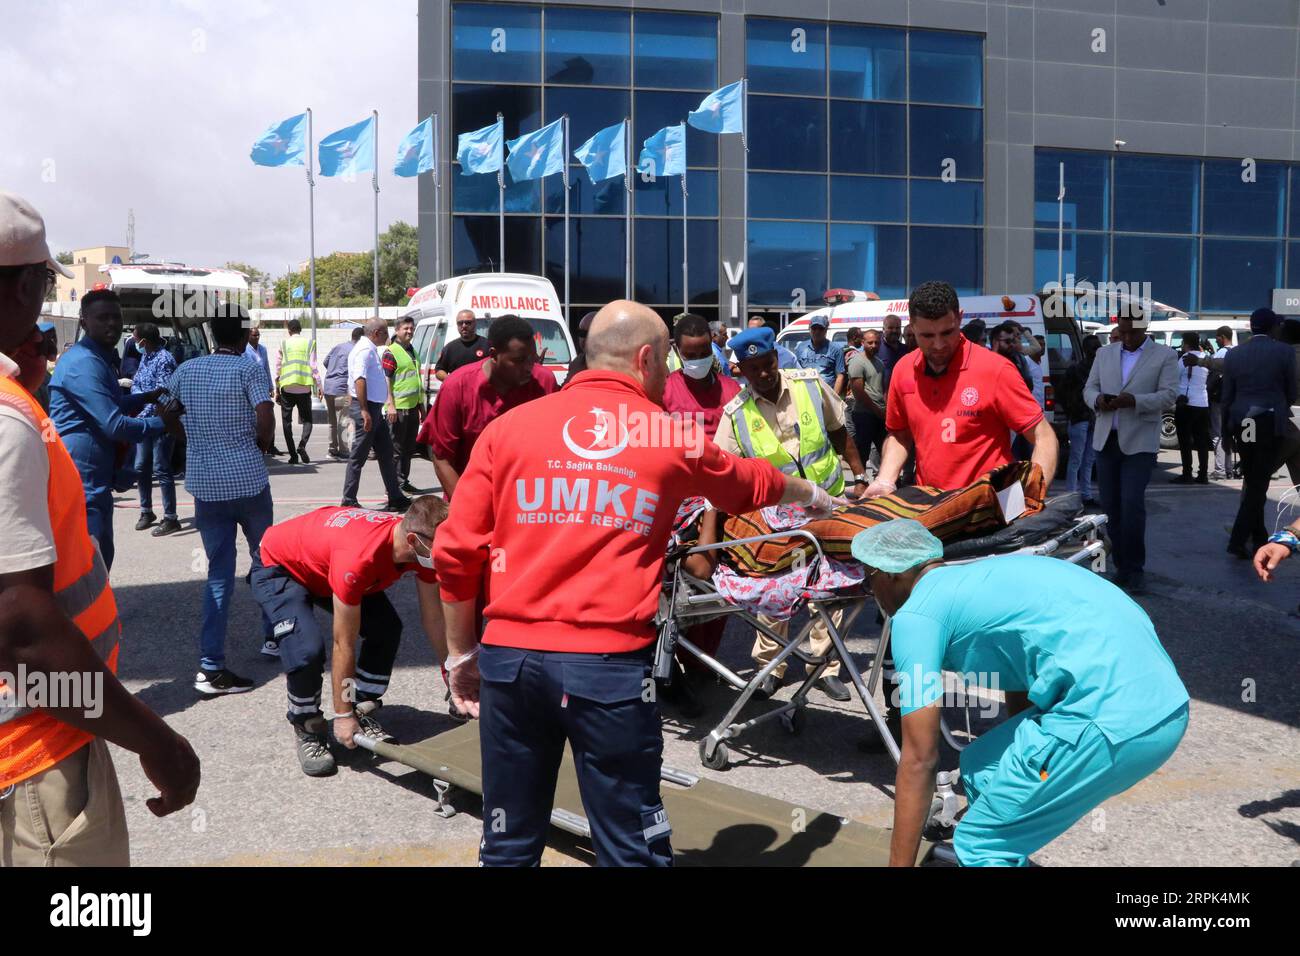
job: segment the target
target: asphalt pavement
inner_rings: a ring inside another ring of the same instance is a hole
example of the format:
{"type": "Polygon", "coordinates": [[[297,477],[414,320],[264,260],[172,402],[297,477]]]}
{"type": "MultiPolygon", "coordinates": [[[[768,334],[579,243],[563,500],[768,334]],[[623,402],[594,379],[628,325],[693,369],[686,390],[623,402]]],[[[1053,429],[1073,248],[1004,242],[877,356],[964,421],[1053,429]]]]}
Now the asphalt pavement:
{"type": "MultiPolygon", "coordinates": [[[[203,762],[203,781],[194,807],[165,819],[153,818],[144,805],[152,792],[133,756],[116,749],[136,865],[315,864],[474,864],[481,825],[472,801],[450,820],[435,816],[431,785],[416,771],[356,751],[333,778],[309,779],[298,769],[278,664],[259,655],[261,632],[258,608],[242,582],[235,591],[228,638],[228,666],[257,682],[250,694],[201,701],[193,690],[205,564],[189,496],[179,491],[182,532],[161,539],[132,530],[138,513],[134,495],[120,496],[115,516],[117,555],[112,577],[125,629],[120,674],[129,688],[190,739],[203,762]]],[[[1277,582],[1267,586],[1224,550],[1240,482],[1170,486],[1174,456],[1164,452],[1149,494],[1148,561],[1149,595],[1141,598],[1193,698],[1189,730],[1177,754],[1156,774],[1099,808],[1034,857],[1042,865],[1289,865],[1300,859],[1300,623],[1293,613],[1300,598],[1300,559],[1283,567],[1277,582]]],[[[888,757],[859,750],[868,725],[861,703],[834,704],[814,690],[801,733],[791,735],[775,720],[744,735],[733,749],[729,770],[709,771],[699,765],[698,740],[728,707],[732,691],[718,685],[707,689],[705,717],[687,721],[664,709],[665,763],[796,804],[883,827],[891,826],[893,766],[888,757]]],[[[451,728],[442,681],[419,623],[413,583],[396,585],[393,598],[407,625],[383,714],[384,726],[403,741],[416,741],[451,728]]],[[[289,468],[281,457],[270,467],[277,520],[339,501],[345,463],[324,458],[327,428],[317,426],[310,447],[313,463],[289,468]]],[[[585,845],[554,830],[544,863],[582,865],[592,860],[585,845]]],[[[752,635],[732,622],[720,654],[733,668],[747,668],[752,635]]],[[[849,647],[865,671],[878,633],[873,614],[863,613],[849,647]]],[[[361,503],[377,507],[385,498],[374,462],[363,473],[361,503]]],[[[413,468],[416,485],[436,487],[432,465],[421,459],[413,468]]],[[[241,546],[238,574],[248,571],[248,555],[241,546]]],[[[1285,486],[1275,481],[1273,503],[1285,486]]]]}

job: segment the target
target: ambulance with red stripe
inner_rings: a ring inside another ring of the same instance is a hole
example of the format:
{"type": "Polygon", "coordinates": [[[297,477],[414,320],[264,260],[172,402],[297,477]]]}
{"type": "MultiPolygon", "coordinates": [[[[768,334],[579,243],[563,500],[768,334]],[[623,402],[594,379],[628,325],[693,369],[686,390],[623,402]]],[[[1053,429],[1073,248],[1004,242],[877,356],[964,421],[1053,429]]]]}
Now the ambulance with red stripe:
{"type": "Polygon", "coordinates": [[[475,273],[439,281],[421,288],[408,290],[411,297],[402,316],[416,319],[416,327],[413,344],[427,401],[431,403],[441,385],[433,371],[443,347],[458,337],[454,318],[462,309],[469,309],[476,317],[476,333],[485,337],[491,320],[505,314],[519,315],[532,326],[538,353],[545,368],[555,374],[558,383],[563,384],[569,364],[575,354],[575,347],[556,292],[549,280],[535,275],[504,273],[475,273]]]}
{"type": "MultiPolygon", "coordinates": [[[[978,318],[984,321],[988,331],[1010,318],[1047,342],[1044,367],[1045,413],[1060,438],[1068,431],[1068,416],[1055,403],[1053,379],[1081,358],[1081,334],[1073,313],[1073,300],[1055,293],[1024,293],[1026,294],[959,296],[962,326],[978,318]]],[[[791,321],[778,335],[778,342],[793,351],[797,343],[810,339],[810,318],[815,315],[827,317],[829,338],[845,345],[849,328],[881,329],[886,314],[899,315],[905,328],[908,322],[908,302],[906,298],[884,299],[871,292],[832,288],[824,293],[825,306],[791,321]]]]}

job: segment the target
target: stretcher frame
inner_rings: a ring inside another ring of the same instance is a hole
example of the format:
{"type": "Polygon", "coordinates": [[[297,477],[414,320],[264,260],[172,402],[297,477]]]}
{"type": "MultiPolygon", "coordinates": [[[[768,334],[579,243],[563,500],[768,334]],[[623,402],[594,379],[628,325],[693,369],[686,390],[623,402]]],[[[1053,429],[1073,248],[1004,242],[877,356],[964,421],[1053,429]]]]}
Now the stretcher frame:
{"type": "MultiPolygon", "coordinates": [[[[880,681],[889,641],[890,619],[881,609],[884,623],[868,676],[865,680],[843,640],[869,599],[876,604],[869,590],[861,588],[825,599],[811,599],[804,602],[810,617],[796,635],[784,638],[759,620],[757,614],[732,604],[708,582],[688,574],[681,565],[686,557],[740,545],[801,538],[810,543],[815,553],[811,561],[825,565],[826,555],[815,535],[803,528],[687,548],[670,555],[666,577],[667,602],[662,601],[656,621],[664,643],[664,628],[672,628],[669,643],[692,655],[739,694],[720,721],[699,741],[700,763],[713,770],[725,769],[729,762],[728,742],[764,722],[780,719],[788,733],[799,733],[808,694],[835,654],[895,765],[901,758],[900,742],[894,738],[873,698],[880,681]],[[780,645],[778,653],[747,680],[692,643],[681,632],[691,624],[726,616],[738,617],[780,645]],[[739,714],[769,674],[792,657],[805,664],[805,678],[788,701],[747,719],[738,721],[739,714]],[[824,624],[831,642],[831,649],[823,656],[804,651],[800,646],[818,619],[824,624]],[[836,609],[846,610],[840,631],[831,616],[836,609]]],[[[1105,571],[1104,514],[1083,515],[1041,543],[1013,550],[951,561],[957,565],[1015,554],[1022,555],[1059,556],[1071,563],[1085,564],[1098,573],[1105,571]],[[1076,550],[1066,551],[1074,543],[1081,545],[1076,550]]],[[[957,800],[951,790],[955,774],[938,781],[939,818],[948,817],[957,800]]],[[[964,746],[943,719],[941,723],[945,739],[958,751],[964,746]]]]}

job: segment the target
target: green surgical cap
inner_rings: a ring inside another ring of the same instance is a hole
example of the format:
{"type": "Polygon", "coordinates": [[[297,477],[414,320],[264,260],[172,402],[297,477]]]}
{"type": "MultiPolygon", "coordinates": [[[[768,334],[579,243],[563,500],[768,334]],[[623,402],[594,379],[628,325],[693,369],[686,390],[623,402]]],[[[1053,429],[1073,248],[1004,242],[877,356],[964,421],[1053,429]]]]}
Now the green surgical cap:
{"type": "Polygon", "coordinates": [[[942,558],[943,548],[942,542],[920,523],[912,519],[899,519],[887,521],[864,530],[854,536],[851,546],[852,555],[863,564],[887,573],[900,573],[929,561],[942,558]]]}

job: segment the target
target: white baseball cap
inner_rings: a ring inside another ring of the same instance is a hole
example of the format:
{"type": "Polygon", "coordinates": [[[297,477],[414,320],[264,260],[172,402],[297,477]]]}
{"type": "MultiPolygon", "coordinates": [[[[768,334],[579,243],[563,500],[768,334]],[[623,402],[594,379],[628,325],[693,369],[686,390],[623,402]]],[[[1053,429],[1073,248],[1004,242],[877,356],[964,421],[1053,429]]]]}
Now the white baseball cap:
{"type": "Polygon", "coordinates": [[[52,269],[66,278],[73,279],[73,273],[53,258],[48,247],[43,219],[27,201],[11,193],[0,191],[0,267],[27,265],[43,261],[52,269]]]}

